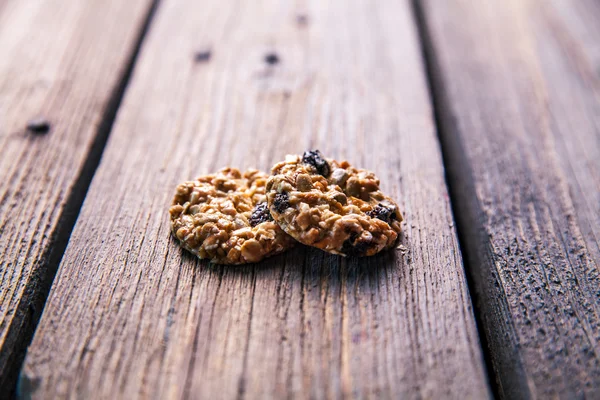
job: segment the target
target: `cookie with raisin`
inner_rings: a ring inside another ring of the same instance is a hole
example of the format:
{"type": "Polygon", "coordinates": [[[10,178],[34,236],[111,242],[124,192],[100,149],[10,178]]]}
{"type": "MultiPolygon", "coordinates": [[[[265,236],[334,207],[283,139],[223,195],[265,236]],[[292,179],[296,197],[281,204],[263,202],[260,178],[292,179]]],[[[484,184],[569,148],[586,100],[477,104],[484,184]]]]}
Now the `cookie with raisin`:
{"type": "Polygon", "coordinates": [[[216,264],[240,264],[257,262],[272,255],[283,252],[296,242],[273,221],[266,204],[265,187],[268,176],[264,173],[251,169],[242,174],[237,168],[225,168],[214,174],[201,176],[192,181],[185,182],[177,186],[176,193],[169,211],[172,231],[183,247],[202,259],[207,259],[216,264]]]}
{"type": "Polygon", "coordinates": [[[346,256],[371,256],[383,250],[393,247],[401,231],[402,216],[396,203],[380,190],[380,181],[372,172],[351,166],[347,161],[338,161],[324,158],[319,151],[306,151],[303,155],[288,155],[284,161],[275,165],[266,186],[267,203],[271,215],[284,231],[301,243],[319,248],[330,253],[346,256]]]}

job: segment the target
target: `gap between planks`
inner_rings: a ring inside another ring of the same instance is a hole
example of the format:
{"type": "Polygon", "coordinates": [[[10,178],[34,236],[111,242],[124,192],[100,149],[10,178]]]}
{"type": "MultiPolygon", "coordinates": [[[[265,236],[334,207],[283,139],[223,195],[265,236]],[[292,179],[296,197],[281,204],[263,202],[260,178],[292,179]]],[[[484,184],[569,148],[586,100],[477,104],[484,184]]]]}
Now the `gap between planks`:
{"type": "Polygon", "coordinates": [[[469,224],[464,222],[464,219],[459,217],[460,209],[457,204],[460,200],[459,193],[465,190],[465,185],[473,181],[471,176],[460,175],[456,170],[457,168],[450,153],[458,151],[457,147],[449,145],[448,140],[449,135],[443,125],[443,108],[446,104],[442,101],[440,92],[442,83],[437,75],[431,44],[431,38],[427,26],[421,0],[411,0],[413,12],[420,39],[421,51],[428,83],[428,87],[434,113],[434,117],[444,168],[445,181],[449,191],[452,214],[456,223],[456,228],[460,251],[463,257],[463,263],[465,268],[467,285],[471,294],[470,298],[474,311],[474,315],[481,346],[482,352],[488,375],[488,382],[494,398],[499,398],[501,394],[494,375],[494,369],[485,327],[481,319],[481,311],[477,298],[477,293],[471,272],[476,264],[473,259],[466,256],[466,247],[470,229],[469,224]]]}

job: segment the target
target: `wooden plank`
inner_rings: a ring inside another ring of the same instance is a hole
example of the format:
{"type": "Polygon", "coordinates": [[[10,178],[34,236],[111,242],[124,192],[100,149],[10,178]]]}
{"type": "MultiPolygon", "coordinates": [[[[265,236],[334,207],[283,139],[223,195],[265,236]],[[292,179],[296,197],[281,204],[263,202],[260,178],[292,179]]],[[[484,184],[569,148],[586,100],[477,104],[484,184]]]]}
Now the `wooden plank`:
{"type": "Polygon", "coordinates": [[[489,396],[479,344],[452,219],[414,21],[408,1],[369,2],[365,0],[296,2],[261,0],[252,3],[218,0],[203,1],[162,1],[140,57],[101,164],[95,176],[28,355],[22,378],[22,390],[35,398],[58,397],[134,398],[139,397],[177,398],[394,397],[423,398],[456,397],[485,398],[489,396]],[[184,253],[171,238],[167,211],[176,183],[226,165],[267,169],[287,153],[301,152],[314,147],[333,157],[343,157],[379,173],[385,189],[399,200],[408,222],[403,244],[407,248],[368,259],[344,259],[302,247],[256,265],[241,267],[211,267],[184,253]],[[211,56],[194,56],[210,48],[211,56]]]}
{"type": "Polygon", "coordinates": [[[0,318],[0,393],[14,386],[25,349],[29,343],[70,232],[102,149],[122,84],[152,2],[148,0],[123,1],[25,1],[10,0],[0,2],[0,177],[0,318]],[[49,131],[36,133],[26,131],[29,120],[42,117],[49,123],[49,131]]]}
{"type": "Polygon", "coordinates": [[[443,146],[447,157],[460,230],[464,234],[467,258],[473,276],[499,392],[503,398],[597,398],[600,394],[600,280],[599,272],[600,204],[600,129],[599,30],[600,3],[593,1],[525,0],[471,2],[456,0],[442,2],[426,0],[422,9],[430,37],[428,51],[443,131],[443,146]]]}

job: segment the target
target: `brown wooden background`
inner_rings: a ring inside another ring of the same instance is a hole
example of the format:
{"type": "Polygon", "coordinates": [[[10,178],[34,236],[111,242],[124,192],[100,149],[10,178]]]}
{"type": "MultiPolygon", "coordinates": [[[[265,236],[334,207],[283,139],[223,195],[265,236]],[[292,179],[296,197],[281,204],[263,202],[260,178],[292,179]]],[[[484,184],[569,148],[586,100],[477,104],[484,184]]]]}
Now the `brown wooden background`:
{"type": "Polygon", "coordinates": [[[0,0],[0,398],[473,398],[600,398],[600,3],[594,0],[386,0],[238,1],[144,0],[34,1],[0,0]],[[315,148],[377,172],[385,190],[398,200],[406,219],[400,249],[368,259],[345,259],[302,247],[260,263],[241,267],[212,266],[183,252],[169,234],[167,209],[176,183],[227,165],[267,169],[285,155],[315,148]],[[44,118],[51,128],[44,134],[26,129],[33,118],[44,118]]]}

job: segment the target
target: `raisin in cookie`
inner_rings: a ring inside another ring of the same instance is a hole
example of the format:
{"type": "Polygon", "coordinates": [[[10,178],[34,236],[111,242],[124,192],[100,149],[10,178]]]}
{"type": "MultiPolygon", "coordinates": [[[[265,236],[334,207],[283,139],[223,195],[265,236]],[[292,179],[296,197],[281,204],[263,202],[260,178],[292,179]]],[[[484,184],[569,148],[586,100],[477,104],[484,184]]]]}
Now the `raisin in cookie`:
{"type": "Polygon", "coordinates": [[[172,231],[182,246],[202,259],[209,259],[212,263],[227,264],[239,264],[257,262],[269,256],[282,252],[294,244],[294,240],[283,231],[272,219],[267,208],[265,194],[265,184],[268,176],[256,170],[249,170],[242,175],[238,169],[226,168],[215,174],[202,176],[193,181],[182,183],[177,187],[170,213],[172,231]]]}
{"type": "Polygon", "coordinates": [[[286,160],[275,165],[266,186],[268,206],[272,216],[285,232],[300,242],[336,254],[351,256],[371,256],[394,245],[401,230],[402,216],[393,200],[382,193],[379,188],[379,180],[372,172],[352,167],[347,161],[325,160],[318,150],[305,152],[303,156],[289,155],[286,160]]]}

